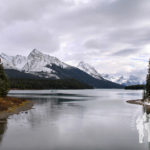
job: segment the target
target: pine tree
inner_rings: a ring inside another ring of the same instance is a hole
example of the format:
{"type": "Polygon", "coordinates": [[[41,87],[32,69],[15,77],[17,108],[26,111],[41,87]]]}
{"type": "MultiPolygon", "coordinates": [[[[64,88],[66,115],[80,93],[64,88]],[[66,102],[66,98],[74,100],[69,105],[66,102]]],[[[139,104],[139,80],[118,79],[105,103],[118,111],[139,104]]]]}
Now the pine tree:
{"type": "Polygon", "coordinates": [[[6,97],[8,92],[9,87],[8,80],[8,79],[4,71],[3,65],[0,63],[0,97],[6,97]]]}
{"type": "Polygon", "coordinates": [[[146,98],[150,99],[150,59],[149,61],[148,72],[146,80],[146,90],[145,88],[146,92],[146,98]]]}

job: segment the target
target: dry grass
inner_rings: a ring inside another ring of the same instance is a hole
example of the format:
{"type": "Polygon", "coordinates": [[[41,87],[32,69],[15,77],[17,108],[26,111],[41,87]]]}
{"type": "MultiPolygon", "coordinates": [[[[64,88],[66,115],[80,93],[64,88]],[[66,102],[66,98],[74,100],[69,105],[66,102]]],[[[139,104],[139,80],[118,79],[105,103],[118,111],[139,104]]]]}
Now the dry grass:
{"type": "Polygon", "coordinates": [[[20,105],[24,102],[25,102],[25,100],[21,100],[17,98],[7,97],[5,98],[0,98],[0,111],[6,111],[10,109],[11,108],[16,107],[20,105]]]}

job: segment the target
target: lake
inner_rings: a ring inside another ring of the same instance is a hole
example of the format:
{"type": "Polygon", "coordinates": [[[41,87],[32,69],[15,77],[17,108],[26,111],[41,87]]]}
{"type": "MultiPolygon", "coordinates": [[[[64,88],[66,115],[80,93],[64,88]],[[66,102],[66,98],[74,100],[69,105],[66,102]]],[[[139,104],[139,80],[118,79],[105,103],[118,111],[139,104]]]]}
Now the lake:
{"type": "Polygon", "coordinates": [[[34,103],[33,109],[12,116],[0,123],[0,150],[150,150],[150,127],[149,114],[146,114],[142,106],[129,104],[125,102],[128,100],[140,99],[142,96],[142,91],[127,90],[119,89],[96,89],[92,90],[29,90],[23,90],[25,91],[18,90],[10,91],[9,95],[11,96],[25,98],[33,101],[34,103]]]}

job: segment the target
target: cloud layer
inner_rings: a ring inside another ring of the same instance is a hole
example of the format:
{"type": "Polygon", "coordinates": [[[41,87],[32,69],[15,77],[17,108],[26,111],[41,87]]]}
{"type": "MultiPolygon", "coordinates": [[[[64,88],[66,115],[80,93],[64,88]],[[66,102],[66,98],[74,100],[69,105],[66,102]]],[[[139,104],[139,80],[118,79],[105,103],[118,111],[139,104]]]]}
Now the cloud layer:
{"type": "Polygon", "coordinates": [[[146,71],[147,61],[150,55],[150,1],[148,0],[94,0],[29,0],[31,1],[15,0],[11,1],[7,0],[0,0],[0,52],[4,52],[11,55],[18,54],[26,55],[34,48],[36,48],[51,55],[53,55],[72,65],[76,64],[80,61],[84,61],[93,65],[102,73],[132,73],[141,75],[142,71],[144,76],[146,71]]]}

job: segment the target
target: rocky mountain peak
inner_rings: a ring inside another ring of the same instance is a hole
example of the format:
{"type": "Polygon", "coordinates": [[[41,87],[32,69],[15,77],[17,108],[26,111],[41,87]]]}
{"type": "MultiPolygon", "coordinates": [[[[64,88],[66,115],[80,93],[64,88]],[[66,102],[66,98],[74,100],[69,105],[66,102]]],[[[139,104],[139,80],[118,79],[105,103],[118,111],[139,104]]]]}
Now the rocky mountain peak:
{"type": "Polygon", "coordinates": [[[95,68],[87,63],[86,63],[82,61],[80,62],[79,63],[77,67],[81,70],[87,73],[97,79],[103,80],[101,79],[103,79],[101,75],[99,75],[101,74],[97,72],[95,68]]]}
{"type": "Polygon", "coordinates": [[[32,54],[30,53],[35,54],[43,54],[39,51],[40,50],[34,49],[29,53],[32,54]]]}

